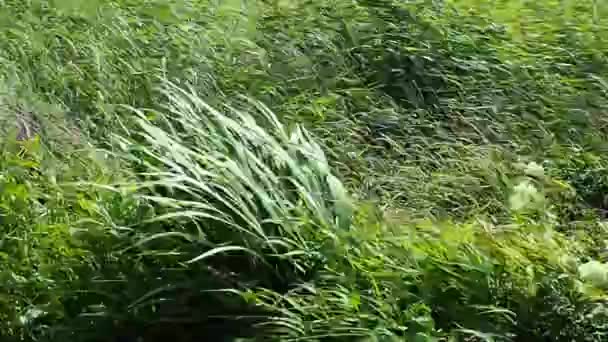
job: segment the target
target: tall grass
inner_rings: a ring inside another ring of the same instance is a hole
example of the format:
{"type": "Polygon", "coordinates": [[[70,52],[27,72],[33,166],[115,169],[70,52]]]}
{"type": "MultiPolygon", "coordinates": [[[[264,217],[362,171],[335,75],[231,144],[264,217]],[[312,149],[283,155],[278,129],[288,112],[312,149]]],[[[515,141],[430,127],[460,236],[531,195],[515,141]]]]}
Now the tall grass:
{"type": "MultiPolygon", "coordinates": [[[[512,340],[524,336],[552,340],[588,338],[599,341],[606,336],[604,296],[598,285],[578,275],[589,249],[582,234],[575,239],[559,232],[544,198],[516,191],[550,191],[553,180],[540,175],[538,167],[531,164],[519,169],[519,180],[533,190],[513,188],[510,213],[511,225],[496,225],[484,220],[462,224],[426,221],[416,222],[411,218],[394,216],[388,220],[374,206],[353,206],[341,184],[332,174],[322,151],[306,131],[296,126],[290,133],[268,109],[256,103],[244,102],[241,109],[216,110],[190,91],[169,84],[162,90],[168,102],[165,112],[134,110],[135,126],[115,138],[126,163],[139,170],[137,183],[115,184],[115,191],[133,194],[139,203],[155,209],[108,245],[114,257],[122,260],[98,266],[92,283],[85,281],[87,292],[108,294],[101,296],[80,296],[78,300],[101,301],[105,304],[94,313],[83,311],[91,329],[110,326],[121,334],[152,340],[162,330],[187,331],[177,337],[186,340],[212,332],[218,335],[294,340],[411,339],[453,339],[512,340]],[[120,279],[99,279],[115,272],[114,267],[121,267],[120,279]],[[107,322],[118,319],[131,325],[127,328],[107,322]],[[537,315],[547,315],[547,321],[537,319],[537,315]]],[[[600,227],[595,237],[605,234],[600,227]]]]}
{"type": "Polygon", "coordinates": [[[353,208],[345,189],[331,171],[323,152],[306,131],[297,127],[289,132],[265,106],[252,102],[257,118],[246,112],[225,107],[226,114],[211,107],[193,93],[169,84],[162,91],[168,102],[164,112],[131,109],[134,115],[134,126],[114,138],[126,164],[140,171],[134,175],[139,181],[113,185],[114,191],[127,194],[133,192],[137,203],[154,208],[148,218],[116,232],[120,240],[108,248],[115,258],[136,258],[125,263],[136,268],[128,274],[114,271],[112,264],[102,265],[94,272],[104,277],[110,274],[120,279],[101,279],[88,285],[88,292],[105,291],[105,282],[117,282],[102,310],[96,312],[106,321],[117,316],[131,316],[143,331],[128,332],[148,336],[145,326],[170,320],[177,324],[197,324],[222,334],[241,334],[222,327],[213,320],[258,321],[268,313],[261,309],[250,308],[239,292],[259,287],[281,293],[300,282],[313,277],[316,269],[324,268],[324,255],[333,235],[349,229],[353,208]],[[215,306],[203,309],[196,306],[207,301],[218,302],[215,306]],[[129,289],[132,285],[126,279],[137,281],[136,288],[129,289]],[[156,273],[165,275],[159,278],[149,277],[156,273]]]}
{"type": "Polygon", "coordinates": [[[344,1],[109,1],[3,1],[0,15],[9,25],[0,25],[0,118],[4,124],[0,157],[0,263],[3,267],[0,300],[0,335],[10,341],[201,340],[213,336],[223,340],[400,341],[602,341],[606,339],[606,198],[606,146],[605,15],[608,7],[597,1],[344,1]],[[37,120],[39,136],[18,142],[12,120],[24,111],[37,120]]]}
{"type": "Polygon", "coordinates": [[[289,132],[269,109],[258,103],[254,104],[258,118],[240,110],[225,107],[226,115],[211,107],[195,94],[170,85],[163,91],[169,102],[165,114],[135,110],[141,132],[118,138],[119,144],[126,147],[130,155],[137,155],[136,163],[143,163],[145,170],[140,176],[147,180],[136,185],[151,192],[144,199],[173,209],[152,220],[183,219],[196,222],[197,230],[182,232],[168,232],[144,238],[138,245],[144,245],[174,234],[191,241],[201,241],[200,254],[191,256],[187,263],[194,263],[224,252],[235,251],[250,261],[235,264],[262,268],[255,278],[270,287],[260,275],[266,273],[275,278],[289,277],[289,273],[279,267],[285,259],[294,272],[306,274],[319,243],[323,242],[335,228],[349,229],[352,212],[352,205],[341,183],[332,173],[323,152],[306,131],[298,126],[289,132]]]}

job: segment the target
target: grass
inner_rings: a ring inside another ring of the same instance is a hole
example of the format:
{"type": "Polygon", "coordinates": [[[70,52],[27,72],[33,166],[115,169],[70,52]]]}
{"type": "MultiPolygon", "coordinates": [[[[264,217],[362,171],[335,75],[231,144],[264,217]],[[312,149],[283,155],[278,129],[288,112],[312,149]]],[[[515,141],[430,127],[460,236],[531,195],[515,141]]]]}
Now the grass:
{"type": "Polygon", "coordinates": [[[0,33],[0,118],[3,123],[0,159],[0,265],[0,336],[7,341],[196,341],[206,337],[230,341],[604,341],[608,332],[606,244],[606,166],[606,37],[608,6],[593,0],[491,1],[395,1],[391,0],[213,1],[39,1],[2,1],[0,33]],[[34,138],[19,141],[15,120],[26,112],[41,126],[34,138]]]}

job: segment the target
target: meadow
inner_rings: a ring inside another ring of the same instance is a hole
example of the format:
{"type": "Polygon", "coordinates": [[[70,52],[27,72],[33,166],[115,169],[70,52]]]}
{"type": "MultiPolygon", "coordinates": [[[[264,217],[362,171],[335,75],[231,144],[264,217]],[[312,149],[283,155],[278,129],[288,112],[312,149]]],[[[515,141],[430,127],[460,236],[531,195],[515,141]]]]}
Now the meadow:
{"type": "Polygon", "coordinates": [[[607,341],[608,333],[608,3],[591,0],[0,0],[0,317],[0,341],[362,341],[607,341]]]}

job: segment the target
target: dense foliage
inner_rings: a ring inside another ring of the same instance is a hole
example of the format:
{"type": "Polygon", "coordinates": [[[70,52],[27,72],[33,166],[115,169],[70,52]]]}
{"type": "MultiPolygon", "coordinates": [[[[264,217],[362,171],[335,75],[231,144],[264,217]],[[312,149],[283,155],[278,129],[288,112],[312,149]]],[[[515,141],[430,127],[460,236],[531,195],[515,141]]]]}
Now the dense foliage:
{"type": "Polygon", "coordinates": [[[0,341],[8,341],[396,341],[604,341],[608,339],[608,156],[608,5],[595,0],[246,0],[0,0],[0,117],[3,126],[0,153],[0,341]]]}

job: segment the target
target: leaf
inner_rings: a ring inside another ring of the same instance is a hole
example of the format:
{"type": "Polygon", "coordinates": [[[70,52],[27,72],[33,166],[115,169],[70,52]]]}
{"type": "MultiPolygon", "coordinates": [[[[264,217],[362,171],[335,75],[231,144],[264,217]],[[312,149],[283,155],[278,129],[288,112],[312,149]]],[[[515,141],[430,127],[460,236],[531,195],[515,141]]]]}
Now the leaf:
{"type": "Polygon", "coordinates": [[[190,260],[186,261],[186,263],[192,263],[201,261],[209,257],[219,254],[235,251],[243,251],[248,253],[254,256],[259,257],[257,253],[250,249],[244,247],[238,246],[224,246],[222,247],[217,247],[210,250],[190,260]]]}

